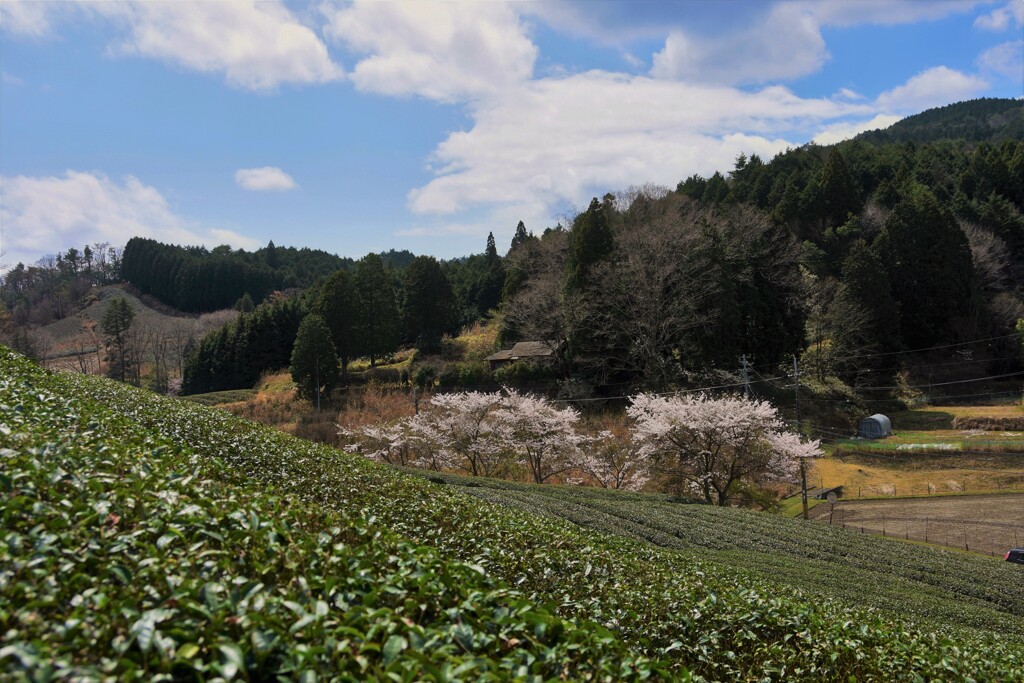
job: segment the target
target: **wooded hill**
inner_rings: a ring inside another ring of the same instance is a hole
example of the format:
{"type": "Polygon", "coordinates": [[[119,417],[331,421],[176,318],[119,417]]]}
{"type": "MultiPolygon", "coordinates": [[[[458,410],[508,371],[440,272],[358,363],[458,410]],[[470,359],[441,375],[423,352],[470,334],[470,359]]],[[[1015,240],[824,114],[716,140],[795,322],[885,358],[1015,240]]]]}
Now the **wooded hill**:
{"type": "Polygon", "coordinates": [[[890,386],[913,351],[951,345],[970,356],[969,372],[976,376],[1017,372],[1021,361],[1013,325],[1024,316],[1024,103],[989,99],[951,105],[913,116],[889,128],[832,146],[806,145],[765,160],[740,154],[731,170],[686,178],[673,189],[643,186],[597,198],[568,224],[533,234],[521,222],[505,257],[490,237],[484,254],[443,262],[394,251],[370,265],[314,251],[269,247],[253,252],[173,247],[135,238],[124,250],[123,278],[168,304],[191,311],[262,301],[273,291],[306,288],[301,297],[272,297],[253,315],[201,343],[185,386],[200,391],[248,386],[263,371],[286,365],[300,318],[313,311],[325,317],[341,365],[360,355],[379,360],[405,343],[434,348],[441,337],[497,308],[502,312],[502,341],[554,339],[567,341],[556,375],[562,396],[623,395],[636,390],[674,388],[736,370],[741,356],[765,373],[797,355],[816,377],[836,376],[849,385],[890,386]]]}
{"type": "MultiPolygon", "coordinates": [[[[179,310],[192,313],[207,312],[232,307],[247,294],[258,305],[273,291],[310,287],[319,280],[339,270],[353,270],[356,264],[353,259],[306,248],[277,247],[272,240],[266,247],[250,252],[220,246],[210,251],[203,247],[183,247],[163,244],[154,240],[136,237],[130,240],[123,251],[122,277],[140,290],[179,310]]],[[[385,264],[401,269],[408,265],[414,257],[410,252],[392,250],[381,255],[385,264]]]]}
{"type": "MultiPolygon", "coordinates": [[[[1024,142],[1019,135],[996,144],[968,139],[888,143],[858,139],[827,147],[809,145],[780,154],[768,162],[741,154],[731,172],[686,178],[673,190],[646,186],[596,199],[565,228],[553,227],[536,237],[520,224],[507,256],[499,257],[491,239],[486,254],[443,264],[442,272],[418,294],[397,286],[384,313],[400,329],[424,299],[454,297],[459,316],[442,313],[387,337],[373,354],[380,357],[403,341],[413,343],[427,327],[432,337],[498,302],[497,283],[501,282],[502,339],[564,339],[568,342],[559,372],[563,396],[620,395],[640,389],[664,389],[738,365],[741,354],[763,371],[798,354],[817,377],[837,376],[849,384],[892,384],[903,351],[998,338],[970,349],[974,375],[1005,373],[1020,369],[1013,326],[1024,314],[1024,142]]],[[[985,138],[1002,138],[1020,116],[1020,102],[987,100],[956,105],[910,118],[893,135],[914,137],[927,131],[983,130],[985,138]],[[957,124],[984,119],[987,128],[957,124]]],[[[363,333],[335,323],[335,347],[349,350],[363,333]]],[[[348,294],[334,292],[338,310],[356,310],[361,305],[348,294]]],[[[321,292],[299,307],[321,312],[330,324],[333,315],[314,300],[321,292]]],[[[240,366],[270,369],[243,355],[240,366]]],[[[341,353],[343,361],[363,352],[341,353]]]]}

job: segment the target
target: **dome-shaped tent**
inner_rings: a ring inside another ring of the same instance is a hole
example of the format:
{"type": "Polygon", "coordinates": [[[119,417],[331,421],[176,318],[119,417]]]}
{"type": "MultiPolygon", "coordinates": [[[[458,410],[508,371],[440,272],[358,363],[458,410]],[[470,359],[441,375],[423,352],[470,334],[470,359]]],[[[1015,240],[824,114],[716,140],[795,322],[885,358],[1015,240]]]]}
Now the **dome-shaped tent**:
{"type": "Polygon", "coordinates": [[[858,437],[875,439],[884,437],[892,434],[891,423],[887,416],[880,414],[875,414],[860,421],[858,428],[858,437]]]}

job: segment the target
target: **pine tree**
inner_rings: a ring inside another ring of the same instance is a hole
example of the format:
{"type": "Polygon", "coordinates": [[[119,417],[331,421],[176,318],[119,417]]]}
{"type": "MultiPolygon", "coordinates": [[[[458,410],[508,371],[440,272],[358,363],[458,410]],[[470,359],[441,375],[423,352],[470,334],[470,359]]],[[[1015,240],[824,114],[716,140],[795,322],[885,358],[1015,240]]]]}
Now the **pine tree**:
{"type": "Polygon", "coordinates": [[[358,301],[356,335],[358,343],[354,353],[371,358],[371,367],[375,366],[377,360],[395,351],[398,347],[399,335],[399,314],[392,279],[385,269],[381,257],[375,254],[367,254],[357,265],[355,280],[358,301]]]}
{"type": "Polygon", "coordinates": [[[883,258],[862,240],[858,240],[853,243],[847,256],[842,265],[842,281],[849,297],[871,312],[871,320],[867,325],[867,334],[879,352],[887,353],[898,350],[900,346],[900,324],[897,306],[883,258]]]}
{"type": "Polygon", "coordinates": [[[511,249],[513,250],[527,241],[529,237],[523,221],[519,221],[511,243],[511,249]]]}
{"type": "MultiPolygon", "coordinates": [[[[492,232],[488,233],[485,251],[485,259],[489,266],[500,258],[498,257],[495,240],[492,232]]],[[[521,221],[519,225],[523,225],[521,221]]]]}
{"type": "Polygon", "coordinates": [[[354,351],[358,346],[356,335],[359,302],[354,279],[346,270],[339,270],[330,276],[324,283],[313,310],[324,318],[328,326],[341,366],[343,382],[347,380],[347,366],[354,355],[354,351]]]}
{"type": "Polygon", "coordinates": [[[296,385],[298,395],[302,398],[315,401],[319,410],[321,397],[328,394],[338,381],[338,360],[327,324],[321,316],[314,314],[306,316],[299,328],[291,358],[290,369],[292,378],[296,385]]]}
{"type": "Polygon", "coordinates": [[[932,193],[922,186],[909,183],[875,243],[879,254],[885,259],[894,297],[899,307],[903,343],[910,348],[926,347],[949,338],[952,320],[969,312],[974,284],[974,277],[970,250],[965,235],[950,212],[941,205],[932,193]]]}
{"type": "Polygon", "coordinates": [[[455,309],[455,299],[451,285],[435,258],[427,256],[418,256],[405,271],[403,291],[402,330],[404,341],[416,344],[422,351],[438,351],[443,334],[452,332],[456,320],[455,309]]]}
{"type": "Polygon", "coordinates": [[[126,334],[134,319],[135,313],[132,307],[124,297],[119,297],[111,300],[101,321],[101,329],[108,337],[108,344],[112,344],[116,350],[116,356],[109,362],[108,375],[124,383],[127,373],[126,334]]]}
{"type": "Polygon", "coordinates": [[[569,234],[566,268],[566,293],[579,292],[587,286],[589,272],[592,267],[611,253],[614,247],[614,238],[608,220],[605,207],[594,197],[587,211],[577,217],[569,234]]]}
{"type": "Polygon", "coordinates": [[[838,147],[832,149],[828,159],[822,169],[819,182],[820,184],[826,221],[831,225],[838,225],[844,222],[850,213],[856,214],[860,211],[861,205],[859,192],[854,179],[845,160],[838,147]]]}

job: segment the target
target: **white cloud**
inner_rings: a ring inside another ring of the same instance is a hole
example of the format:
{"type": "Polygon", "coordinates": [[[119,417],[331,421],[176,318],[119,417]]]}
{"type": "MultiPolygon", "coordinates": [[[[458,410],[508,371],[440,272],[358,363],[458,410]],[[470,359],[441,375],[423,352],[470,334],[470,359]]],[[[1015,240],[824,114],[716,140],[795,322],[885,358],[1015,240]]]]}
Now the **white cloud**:
{"type": "Polygon", "coordinates": [[[24,84],[24,80],[5,71],[2,71],[2,80],[0,80],[4,85],[15,86],[20,86],[24,84]]]}
{"type": "Polygon", "coordinates": [[[896,115],[880,114],[868,120],[839,123],[825,128],[813,138],[814,142],[821,145],[831,145],[852,138],[861,133],[867,131],[886,128],[899,121],[903,117],[896,115]]]}
{"type": "Polygon", "coordinates": [[[418,95],[444,102],[453,102],[493,94],[531,77],[538,50],[527,36],[523,25],[512,7],[503,3],[483,2],[358,2],[329,13],[330,23],[324,31],[327,36],[345,44],[351,51],[365,55],[354,68],[350,77],[359,89],[391,95],[418,95]]]}
{"type": "Polygon", "coordinates": [[[246,0],[239,2],[149,2],[128,4],[99,3],[89,6],[92,10],[128,24],[130,36],[112,48],[115,53],[151,57],[205,73],[222,73],[229,83],[238,87],[260,91],[272,90],[284,83],[323,83],[343,78],[343,70],[332,62],[325,46],[313,30],[303,25],[277,0],[246,0]]]}
{"type": "Polygon", "coordinates": [[[776,7],[757,25],[718,36],[708,37],[676,30],[667,37],[664,49],[654,55],[651,75],[657,78],[727,84],[756,83],[791,79],[813,73],[820,69],[829,56],[817,21],[809,12],[800,7],[781,5],[776,7]]]}
{"type": "Polygon", "coordinates": [[[674,186],[684,175],[729,169],[739,152],[756,153],[767,159],[795,143],[781,137],[787,130],[804,143],[804,130],[838,118],[871,113],[864,105],[801,99],[783,87],[771,87],[752,94],[720,86],[699,86],[596,71],[562,78],[538,79],[476,107],[472,129],[452,134],[435,149],[434,162],[439,168],[437,177],[408,196],[413,212],[448,214],[483,205],[511,205],[555,207],[570,203],[584,206],[592,194],[646,182],[674,186]]]}
{"type": "Polygon", "coordinates": [[[259,167],[261,168],[239,169],[235,175],[235,183],[244,189],[256,191],[284,191],[293,189],[297,186],[292,177],[279,168],[273,167],[259,167]]]}
{"type": "Polygon", "coordinates": [[[114,41],[108,48],[111,54],[153,58],[203,73],[222,74],[230,85],[257,91],[272,90],[286,83],[322,83],[343,79],[343,69],[332,61],[325,45],[311,28],[299,22],[280,0],[187,1],[141,2],[83,2],[73,3],[19,0],[4,0],[0,5],[0,18],[5,29],[16,34],[39,38],[51,36],[55,19],[74,15],[75,10],[110,20],[124,29],[127,35],[114,41]]]}
{"type": "Polygon", "coordinates": [[[149,237],[169,243],[218,245],[226,242],[235,247],[253,248],[259,246],[257,241],[227,230],[205,229],[175,214],[159,191],[131,176],[126,176],[120,184],[102,174],[68,170],[63,176],[32,177],[18,176],[0,178],[0,220],[5,264],[9,266],[19,261],[31,263],[44,255],[75,246],[102,241],[122,245],[133,236],[149,237]]]}
{"type": "Polygon", "coordinates": [[[856,101],[863,100],[864,96],[854,90],[847,88],[841,88],[835,93],[834,97],[851,101],[856,101]]]}
{"type": "Polygon", "coordinates": [[[657,78],[731,84],[746,84],[787,81],[818,72],[830,57],[821,31],[822,27],[846,27],[869,24],[890,26],[939,19],[954,13],[968,11],[982,0],[805,0],[771,4],[761,17],[740,5],[735,13],[722,13],[729,17],[728,26],[685,30],[671,23],[663,49],[654,55],[651,75],[657,78]]]}
{"type": "Polygon", "coordinates": [[[974,97],[987,89],[989,85],[984,79],[942,66],[929,69],[911,78],[905,83],[879,95],[876,101],[877,107],[885,112],[919,112],[929,108],[945,105],[974,97]]]}
{"type": "Polygon", "coordinates": [[[54,11],[59,9],[58,3],[21,0],[4,0],[0,5],[0,27],[13,34],[38,39],[47,38],[51,35],[52,27],[51,17],[54,11]]]}
{"type": "Polygon", "coordinates": [[[975,28],[996,32],[1001,32],[1013,27],[1019,28],[1024,25],[1024,2],[1020,0],[1012,0],[1005,5],[987,14],[978,16],[973,24],[975,28]]]}
{"type": "Polygon", "coordinates": [[[981,68],[1009,78],[1016,78],[1019,82],[1024,74],[1024,39],[1002,43],[982,53],[978,59],[978,63],[981,68]]]}

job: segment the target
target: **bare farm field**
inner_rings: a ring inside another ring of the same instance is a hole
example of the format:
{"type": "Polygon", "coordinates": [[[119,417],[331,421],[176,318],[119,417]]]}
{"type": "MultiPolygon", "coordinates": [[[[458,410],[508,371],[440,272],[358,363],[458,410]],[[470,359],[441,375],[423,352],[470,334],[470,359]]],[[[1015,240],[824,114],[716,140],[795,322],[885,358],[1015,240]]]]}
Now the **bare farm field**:
{"type": "MultiPolygon", "coordinates": [[[[993,495],[940,496],[883,500],[840,500],[831,512],[831,524],[855,531],[935,544],[986,554],[1000,556],[1012,547],[1020,547],[1024,542],[1024,494],[999,494],[993,495]]],[[[830,505],[822,504],[811,510],[811,517],[825,523],[829,523],[830,505]]]]}

